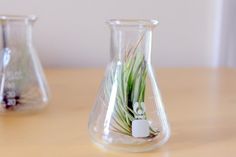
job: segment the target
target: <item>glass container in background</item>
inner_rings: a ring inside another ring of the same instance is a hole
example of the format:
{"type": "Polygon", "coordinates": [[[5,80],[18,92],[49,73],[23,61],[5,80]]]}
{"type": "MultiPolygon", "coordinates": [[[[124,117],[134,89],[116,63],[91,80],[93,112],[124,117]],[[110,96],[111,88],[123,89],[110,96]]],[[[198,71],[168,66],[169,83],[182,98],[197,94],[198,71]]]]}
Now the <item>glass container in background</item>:
{"type": "Polygon", "coordinates": [[[95,143],[105,148],[133,152],[139,152],[151,150],[165,143],[168,139],[170,135],[170,132],[163,104],[151,64],[151,52],[152,32],[158,23],[156,20],[112,20],[108,21],[111,31],[111,59],[109,64],[108,64],[104,79],[99,90],[95,104],[90,115],[88,127],[90,136],[95,143]]]}
{"type": "Polygon", "coordinates": [[[31,111],[39,109],[45,106],[48,102],[48,88],[42,68],[33,45],[32,40],[32,26],[36,20],[36,16],[0,16],[0,77],[0,113],[7,113],[17,111],[31,111]]]}

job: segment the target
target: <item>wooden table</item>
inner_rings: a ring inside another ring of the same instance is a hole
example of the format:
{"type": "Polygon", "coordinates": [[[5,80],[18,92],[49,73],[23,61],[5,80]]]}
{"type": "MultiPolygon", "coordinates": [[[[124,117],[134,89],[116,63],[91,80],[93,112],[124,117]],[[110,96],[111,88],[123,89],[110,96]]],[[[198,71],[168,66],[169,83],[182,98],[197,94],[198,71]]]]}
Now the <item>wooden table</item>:
{"type": "Polygon", "coordinates": [[[133,156],[137,157],[141,156],[166,157],[203,157],[207,156],[222,157],[224,156],[231,157],[236,157],[236,69],[162,69],[158,70],[157,74],[164,101],[166,105],[165,107],[168,115],[172,131],[172,135],[168,143],[162,147],[151,152],[143,153],[134,153],[111,152],[102,150],[96,147],[89,139],[87,128],[88,115],[95,99],[98,87],[103,76],[103,70],[87,69],[82,69],[78,70],[47,70],[46,72],[53,96],[49,106],[44,110],[39,113],[21,116],[4,116],[0,117],[0,157],[42,157],[46,156],[53,157],[71,157],[76,156],[87,157],[94,156],[98,157],[107,156],[133,156]]]}

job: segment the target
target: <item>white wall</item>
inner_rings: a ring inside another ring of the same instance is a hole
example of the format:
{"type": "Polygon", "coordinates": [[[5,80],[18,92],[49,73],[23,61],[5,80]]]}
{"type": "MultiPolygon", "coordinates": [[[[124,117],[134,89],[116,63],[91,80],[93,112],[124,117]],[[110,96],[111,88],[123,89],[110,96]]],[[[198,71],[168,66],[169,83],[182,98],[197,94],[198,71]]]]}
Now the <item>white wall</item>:
{"type": "Polygon", "coordinates": [[[218,55],[215,47],[217,43],[215,40],[217,29],[217,14],[220,0],[141,0],[59,0],[1,0],[0,11],[1,14],[35,14],[39,16],[39,21],[35,24],[34,35],[35,45],[38,51],[41,60],[44,66],[57,67],[72,67],[105,66],[108,61],[109,55],[109,29],[104,23],[105,20],[112,18],[154,18],[159,20],[160,24],[154,32],[153,47],[153,64],[160,67],[165,66],[216,66],[218,55]]]}
{"type": "Polygon", "coordinates": [[[222,15],[220,25],[219,44],[219,63],[221,66],[236,67],[236,16],[235,18],[236,12],[236,1],[234,0],[224,0],[222,4],[222,15]]]}

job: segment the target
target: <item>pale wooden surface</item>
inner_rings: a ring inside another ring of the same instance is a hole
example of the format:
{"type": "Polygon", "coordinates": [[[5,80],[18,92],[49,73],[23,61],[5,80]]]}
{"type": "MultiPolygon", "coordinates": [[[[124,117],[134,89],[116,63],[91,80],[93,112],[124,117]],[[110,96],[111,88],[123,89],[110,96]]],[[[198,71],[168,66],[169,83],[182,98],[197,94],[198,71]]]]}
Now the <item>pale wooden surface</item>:
{"type": "Polygon", "coordinates": [[[224,156],[231,157],[236,157],[236,70],[228,69],[160,69],[157,74],[159,82],[172,130],[172,135],[168,143],[152,152],[135,154],[105,151],[98,148],[91,142],[88,136],[87,127],[88,114],[93,104],[99,84],[103,76],[103,70],[81,69],[83,70],[47,70],[47,75],[53,96],[49,106],[44,110],[36,114],[21,116],[4,116],[0,117],[0,157],[42,157],[46,156],[55,157],[67,157],[76,156],[87,157],[94,156],[98,157],[107,156],[133,156],[137,157],[141,156],[166,157],[202,157],[209,156],[220,157],[224,156]]]}

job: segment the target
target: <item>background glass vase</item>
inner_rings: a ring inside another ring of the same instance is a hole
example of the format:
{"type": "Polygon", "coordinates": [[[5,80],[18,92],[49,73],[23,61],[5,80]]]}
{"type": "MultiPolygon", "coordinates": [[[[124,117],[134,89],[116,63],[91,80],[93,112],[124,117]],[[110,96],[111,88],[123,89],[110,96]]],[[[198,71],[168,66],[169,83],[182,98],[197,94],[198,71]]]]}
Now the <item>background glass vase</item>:
{"type": "Polygon", "coordinates": [[[0,67],[0,113],[4,113],[10,111],[26,111],[33,110],[41,108],[47,104],[48,100],[48,87],[46,83],[44,74],[41,65],[39,61],[32,43],[32,26],[36,19],[36,16],[0,16],[0,46],[1,50],[0,67]]]}
{"type": "Polygon", "coordinates": [[[93,109],[90,115],[89,124],[89,132],[92,139],[95,143],[107,148],[135,152],[151,150],[161,145],[167,141],[170,135],[169,127],[158,87],[156,82],[151,64],[151,49],[152,31],[158,23],[156,20],[110,20],[108,23],[111,29],[111,59],[106,71],[104,79],[102,83],[93,109]]]}

